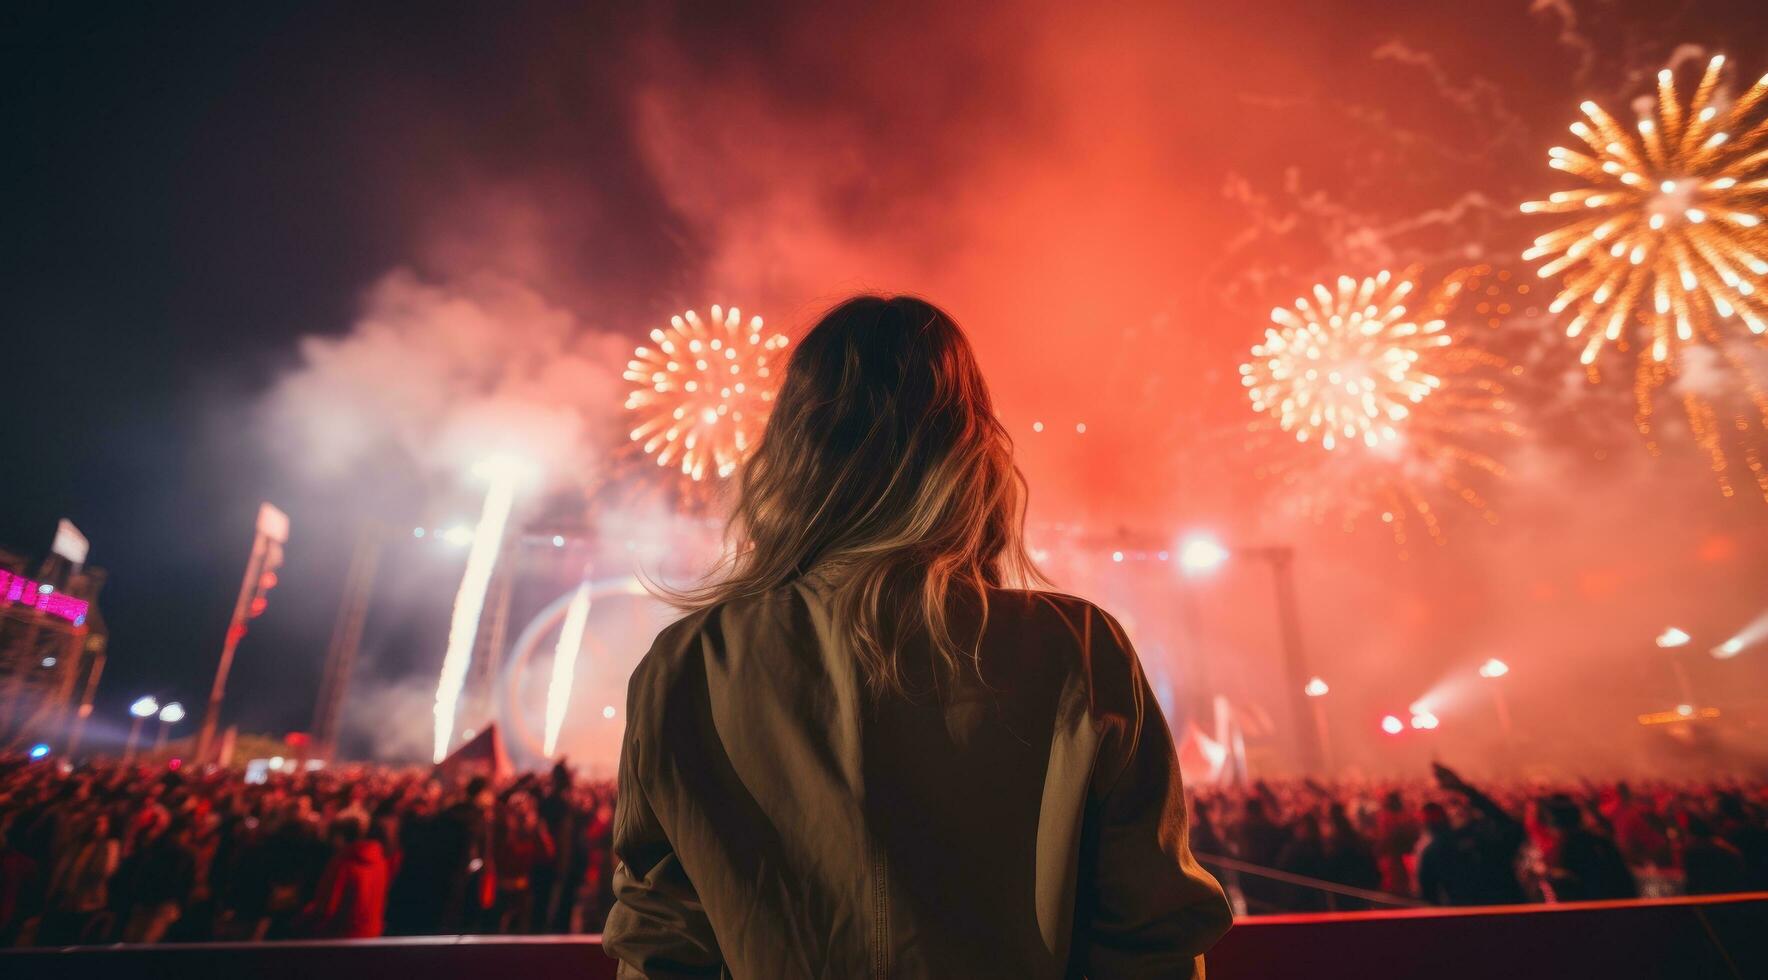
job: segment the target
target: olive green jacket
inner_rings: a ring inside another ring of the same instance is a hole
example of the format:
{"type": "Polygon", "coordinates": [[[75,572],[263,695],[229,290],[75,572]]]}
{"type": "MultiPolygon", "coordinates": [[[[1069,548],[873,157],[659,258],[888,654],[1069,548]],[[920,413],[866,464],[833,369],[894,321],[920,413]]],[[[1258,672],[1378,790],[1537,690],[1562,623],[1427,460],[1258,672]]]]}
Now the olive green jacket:
{"type": "MultiPolygon", "coordinates": [[[[772,593],[697,613],[664,630],[630,679],[614,838],[616,904],[605,925],[604,948],[621,961],[620,977],[851,978],[1201,978],[1204,952],[1230,925],[1230,911],[1217,882],[1192,859],[1175,745],[1130,644],[1112,617],[1081,599],[1049,593],[1002,591],[992,595],[976,673],[937,696],[871,698],[831,617],[828,580],[816,572],[772,593]]],[[[912,678],[931,679],[927,650],[908,647],[899,655],[912,678]]]]}

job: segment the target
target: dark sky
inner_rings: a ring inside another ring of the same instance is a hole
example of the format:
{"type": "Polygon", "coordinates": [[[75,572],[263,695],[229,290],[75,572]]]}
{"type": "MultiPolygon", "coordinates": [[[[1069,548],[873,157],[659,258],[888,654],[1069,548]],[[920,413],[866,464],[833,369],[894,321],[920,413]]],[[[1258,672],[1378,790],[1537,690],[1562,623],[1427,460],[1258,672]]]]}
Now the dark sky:
{"type": "MultiPolygon", "coordinates": [[[[582,152],[579,174],[618,183],[634,217],[618,248],[594,256],[636,283],[666,282],[691,257],[659,222],[642,173],[618,151],[628,143],[618,101],[603,96],[612,39],[631,30],[580,5],[533,6],[520,17],[491,11],[376,17],[356,4],[264,4],[78,11],[65,4],[7,14],[6,205],[7,388],[17,426],[7,440],[0,542],[40,554],[59,516],[72,517],[94,543],[93,560],[113,571],[103,603],[115,640],[102,695],[113,706],[146,691],[198,701],[236,589],[258,499],[277,496],[269,461],[244,411],[292,356],[297,337],[345,329],[363,288],[382,272],[414,257],[437,215],[501,179],[530,179],[582,152]],[[531,89],[531,66],[550,60],[554,83],[576,82],[570,95],[531,89]]],[[[317,673],[306,667],[290,672],[297,696],[240,665],[240,700],[264,726],[304,726],[317,673]]],[[[295,575],[320,585],[307,600],[285,588],[265,633],[290,603],[319,622],[279,654],[313,656],[331,622],[324,577],[295,575]]],[[[313,554],[310,522],[299,521],[292,566],[318,573],[348,557],[313,554]]]]}
{"type": "MultiPolygon", "coordinates": [[[[448,295],[483,276],[531,289],[591,335],[633,338],[669,312],[741,295],[787,326],[842,292],[868,284],[930,293],[972,326],[1048,519],[1167,530],[1205,519],[1247,536],[1272,535],[1281,492],[1249,502],[1257,468],[1238,455],[1246,412],[1232,373],[1270,308],[1325,276],[1417,263],[1436,276],[1465,261],[1508,260],[1538,229],[1518,221],[1514,203],[1554,186],[1543,157],[1586,96],[1620,106],[1681,49],[1725,52],[1751,72],[1768,65],[1768,25],[1751,3],[1390,3],[1133,6],[1107,16],[1056,5],[838,9],[827,5],[412,5],[411,12],[353,4],[32,5],[3,14],[4,373],[10,424],[0,461],[0,545],[40,554],[60,516],[79,523],[111,577],[102,602],[113,636],[101,713],[145,692],[201,702],[262,498],[283,503],[295,520],[288,575],[240,655],[231,717],[257,730],[305,727],[354,529],[369,514],[406,526],[458,516],[458,492],[419,451],[319,476],[286,428],[263,420],[279,379],[316,374],[302,337],[354,337],[379,283],[401,268],[448,295]],[[1023,436],[1032,418],[1090,421],[1088,439],[1037,443],[1023,436]]],[[[1500,498],[1510,532],[1457,531],[1450,545],[1402,565],[1382,531],[1286,530],[1314,544],[1309,612],[1325,658],[1371,674],[1371,707],[1422,687],[1487,647],[1555,646],[1616,604],[1665,606],[1713,631],[1730,631],[1759,609],[1765,510],[1717,497],[1698,457],[1672,444],[1661,460],[1646,457],[1612,388],[1565,404],[1579,377],[1556,368],[1530,377],[1532,436],[1500,498]],[[1721,569],[1695,557],[1716,538],[1746,556],[1721,569]],[[1614,541],[1637,533],[1637,564],[1614,541]]],[[[1562,354],[1526,324],[1507,326],[1504,354],[1534,370],[1562,354]]],[[[1261,595],[1214,632],[1236,648],[1264,644],[1261,595]]],[[[409,573],[403,591],[441,596],[429,617],[445,616],[449,574],[409,573]]],[[[429,649],[387,654],[381,673],[434,671],[429,649]]]]}

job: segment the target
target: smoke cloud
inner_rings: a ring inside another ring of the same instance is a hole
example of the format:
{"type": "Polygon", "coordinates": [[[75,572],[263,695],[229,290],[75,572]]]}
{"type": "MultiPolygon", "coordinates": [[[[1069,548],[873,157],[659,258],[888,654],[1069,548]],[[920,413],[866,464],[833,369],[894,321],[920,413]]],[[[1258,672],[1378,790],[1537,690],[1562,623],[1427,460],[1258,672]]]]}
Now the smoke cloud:
{"type": "Polygon", "coordinates": [[[402,463],[426,472],[465,475],[474,463],[495,452],[537,464],[554,482],[588,487],[615,439],[614,412],[622,397],[618,373],[626,344],[614,335],[586,329],[576,315],[551,303],[532,287],[497,274],[482,274],[444,284],[425,281],[410,270],[395,270],[368,289],[360,318],[343,337],[309,337],[300,344],[300,366],[282,379],[268,396],[267,413],[272,432],[288,446],[287,456],[317,480],[334,480],[402,463]]]}
{"type": "MultiPolygon", "coordinates": [[[[734,303],[792,334],[824,307],[857,290],[917,292],[950,309],[972,335],[1032,485],[1033,521],[1106,556],[1116,535],[1167,543],[1200,526],[1234,543],[1293,545],[1311,662],[1330,682],[1347,753],[1388,764],[1373,724],[1496,654],[1511,664],[1519,726],[1569,760],[1593,758],[1590,738],[1669,697],[1648,642],[1670,620],[1699,635],[1727,635],[1760,612],[1735,584],[1768,576],[1761,503],[1720,498],[1699,450],[1667,440],[1654,458],[1631,428],[1631,381],[1620,362],[1593,386],[1546,318],[1517,315],[1477,336],[1521,371],[1510,386],[1522,435],[1501,450],[1508,477],[1490,490],[1496,527],[1446,493],[1436,504],[1446,541],[1397,547],[1380,522],[1313,522],[1267,469],[1234,368],[1263,333],[1268,310],[1324,278],[1420,264],[1427,278],[1518,253],[1538,231],[1513,206],[1552,183],[1540,153],[1560,137],[1597,65],[1572,3],[1542,2],[1498,12],[1477,4],[1420,23],[1403,3],[1330,10],[1287,5],[1216,18],[1173,4],[1099,11],[1070,5],[1004,10],[969,4],[847,11],[807,4],[761,17],[622,24],[603,79],[546,44],[520,90],[546,92],[519,148],[454,147],[471,165],[429,181],[439,200],[494,201],[479,212],[438,206],[410,245],[411,263],[374,281],[348,329],[303,341],[297,366],[268,395],[265,417],[291,465],[312,481],[347,480],[390,463],[448,481],[492,448],[537,458],[557,484],[597,490],[625,436],[619,371],[631,344],[654,323],[684,308],[734,303]]],[[[1209,592],[1196,643],[1150,631],[1137,641],[1212,662],[1240,697],[1283,711],[1269,581],[1259,566],[1235,562],[1215,584],[1189,586],[1150,562],[1070,561],[1070,588],[1106,603],[1169,603],[1181,587],[1209,592]]],[[[1474,752],[1490,743],[1477,697],[1445,708],[1440,743],[1474,752]]],[[[626,530],[605,514],[591,529],[610,540],[626,530]]],[[[1693,365],[1685,385],[1721,383],[1693,365]]],[[[1654,69],[1673,47],[1638,55],[1654,69]]]]}

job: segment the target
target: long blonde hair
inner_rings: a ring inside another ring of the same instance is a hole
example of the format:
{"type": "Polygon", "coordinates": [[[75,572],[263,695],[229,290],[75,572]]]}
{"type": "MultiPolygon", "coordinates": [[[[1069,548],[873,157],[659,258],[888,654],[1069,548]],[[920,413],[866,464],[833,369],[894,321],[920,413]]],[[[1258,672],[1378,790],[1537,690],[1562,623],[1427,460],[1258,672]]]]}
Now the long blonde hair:
{"type": "Polygon", "coordinates": [[[819,567],[840,567],[830,579],[836,628],[846,636],[872,693],[907,692],[899,653],[906,638],[923,635],[934,653],[935,665],[948,681],[974,659],[987,616],[990,588],[1043,582],[1022,543],[1027,490],[1008,434],[998,419],[970,344],[949,314],[916,297],[857,296],[833,308],[797,343],[762,438],[741,469],[729,529],[730,555],[705,586],[673,596],[685,608],[699,609],[775,589],[819,567]],[[952,613],[959,606],[974,610],[975,634],[961,636],[952,613]]]}

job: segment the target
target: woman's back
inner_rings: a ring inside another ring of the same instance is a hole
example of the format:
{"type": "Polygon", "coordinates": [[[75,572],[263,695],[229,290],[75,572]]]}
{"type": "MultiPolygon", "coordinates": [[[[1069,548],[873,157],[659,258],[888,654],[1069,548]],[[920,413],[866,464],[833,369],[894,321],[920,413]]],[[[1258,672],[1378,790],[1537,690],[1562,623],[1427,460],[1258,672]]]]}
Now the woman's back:
{"type": "Polygon", "coordinates": [[[694,614],[664,632],[631,679],[615,831],[615,899],[604,941],[629,976],[839,977],[1184,977],[1230,921],[1219,886],[1193,862],[1186,845],[1184,803],[1171,736],[1121,630],[1100,611],[1072,597],[1002,587],[1043,581],[1023,543],[1026,488],[970,344],[948,314],[916,298],[857,297],[832,309],[796,345],[759,443],[738,473],[727,564],[703,587],[677,597],[694,614]]]}
{"type": "Polygon", "coordinates": [[[1126,640],[1110,617],[1081,600],[1048,592],[994,591],[975,670],[932,694],[936,661],[924,644],[906,642],[899,653],[910,695],[873,697],[831,609],[837,573],[814,572],[783,588],[699,612],[664,632],[631,681],[617,825],[616,905],[604,941],[638,975],[672,976],[725,968],[736,977],[1180,977],[1230,923],[1217,883],[1192,862],[1184,841],[1184,806],[1171,738],[1126,640]]]}

